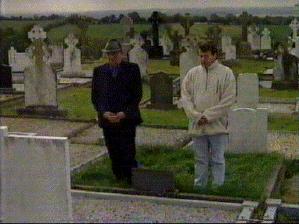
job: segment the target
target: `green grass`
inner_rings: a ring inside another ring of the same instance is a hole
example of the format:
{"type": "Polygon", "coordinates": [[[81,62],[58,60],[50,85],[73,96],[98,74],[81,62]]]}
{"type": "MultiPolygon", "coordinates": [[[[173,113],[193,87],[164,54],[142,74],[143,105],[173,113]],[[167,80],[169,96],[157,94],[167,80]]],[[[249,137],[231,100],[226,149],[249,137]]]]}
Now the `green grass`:
{"type": "Polygon", "coordinates": [[[291,99],[289,98],[295,99],[299,97],[299,95],[298,90],[284,90],[274,91],[270,89],[264,88],[260,88],[259,91],[259,96],[262,97],[279,98],[286,98],[291,99]]]}
{"type": "Polygon", "coordinates": [[[272,117],[268,117],[268,130],[272,130],[286,132],[299,132],[299,124],[298,117],[286,116],[278,118],[272,117]]]}
{"type": "MultiPolygon", "coordinates": [[[[90,99],[91,95],[91,88],[86,88],[79,87],[77,88],[64,91],[58,93],[58,102],[59,108],[68,110],[68,119],[76,119],[91,120],[97,117],[96,111],[94,109],[90,99]]],[[[183,128],[188,128],[188,119],[185,114],[184,110],[180,109],[168,110],[157,110],[142,108],[141,113],[144,125],[155,125],[176,127],[183,128]]],[[[285,116],[283,119],[270,117],[268,119],[268,130],[278,131],[293,132],[298,132],[298,121],[295,117],[289,116],[285,116]]],[[[16,102],[8,104],[2,107],[2,114],[7,115],[17,115],[16,110],[25,106],[23,102],[16,102]]],[[[150,89],[148,85],[144,85],[143,90],[143,95],[142,102],[150,97],[150,89]]],[[[290,90],[290,94],[283,91],[274,91],[277,93],[273,96],[276,97],[282,95],[285,93],[287,97],[291,97],[296,93],[290,90]]],[[[264,94],[269,90],[265,90],[263,96],[271,97],[271,95],[264,94]]]]}
{"type": "MultiPolygon", "coordinates": [[[[245,198],[258,199],[263,195],[269,176],[273,170],[273,168],[279,164],[283,156],[276,154],[248,154],[244,155],[230,154],[226,154],[226,161],[227,165],[226,172],[226,181],[224,186],[217,191],[208,190],[204,192],[197,190],[193,190],[194,172],[194,161],[193,152],[189,149],[179,149],[173,150],[172,148],[160,146],[152,147],[146,147],[144,146],[137,149],[137,160],[144,165],[146,169],[161,171],[173,171],[177,188],[180,192],[191,193],[201,193],[245,198]]],[[[73,173],[72,178],[72,183],[76,185],[89,185],[94,186],[117,187],[112,172],[109,158],[105,157],[103,160],[91,165],[87,165],[83,170],[73,173]]]]}
{"type": "Polygon", "coordinates": [[[1,19],[0,24],[1,29],[5,29],[11,27],[18,32],[22,31],[25,26],[30,25],[40,25],[41,27],[45,27],[46,25],[55,23],[59,21],[60,20],[50,21],[30,21],[12,20],[2,20],[1,19]]]}
{"type": "Polygon", "coordinates": [[[141,114],[145,125],[155,125],[168,126],[185,128],[188,127],[188,120],[183,110],[159,110],[145,109],[141,109],[141,114]]]}

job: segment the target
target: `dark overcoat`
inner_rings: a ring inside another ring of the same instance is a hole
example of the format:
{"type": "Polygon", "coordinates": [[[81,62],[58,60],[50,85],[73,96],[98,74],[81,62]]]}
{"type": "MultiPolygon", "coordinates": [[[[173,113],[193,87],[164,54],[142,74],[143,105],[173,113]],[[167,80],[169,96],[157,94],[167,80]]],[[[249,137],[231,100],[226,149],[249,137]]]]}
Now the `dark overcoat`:
{"type": "Polygon", "coordinates": [[[93,77],[92,82],[92,96],[91,96],[94,107],[98,113],[100,127],[118,125],[120,124],[113,124],[103,117],[104,112],[114,112],[112,113],[124,112],[126,116],[121,122],[121,124],[139,125],[142,121],[139,106],[142,96],[142,84],[139,66],[134,63],[124,61],[120,64],[118,73],[116,77],[113,76],[108,64],[105,64],[94,69],[93,77]]]}

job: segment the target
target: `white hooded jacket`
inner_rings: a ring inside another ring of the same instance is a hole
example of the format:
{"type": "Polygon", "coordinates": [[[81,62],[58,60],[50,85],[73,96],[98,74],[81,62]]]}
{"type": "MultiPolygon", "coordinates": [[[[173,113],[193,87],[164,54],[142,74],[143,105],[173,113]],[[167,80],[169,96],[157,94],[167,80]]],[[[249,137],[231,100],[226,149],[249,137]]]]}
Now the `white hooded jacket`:
{"type": "Polygon", "coordinates": [[[236,81],[233,73],[231,69],[218,63],[217,59],[207,70],[202,66],[196,66],[189,71],[183,81],[181,89],[181,101],[187,116],[189,119],[189,132],[191,136],[203,135],[202,133],[210,134],[227,133],[228,119],[228,113],[230,108],[235,101],[236,95],[236,81]],[[200,126],[196,123],[204,116],[208,119],[208,124],[200,126]]]}

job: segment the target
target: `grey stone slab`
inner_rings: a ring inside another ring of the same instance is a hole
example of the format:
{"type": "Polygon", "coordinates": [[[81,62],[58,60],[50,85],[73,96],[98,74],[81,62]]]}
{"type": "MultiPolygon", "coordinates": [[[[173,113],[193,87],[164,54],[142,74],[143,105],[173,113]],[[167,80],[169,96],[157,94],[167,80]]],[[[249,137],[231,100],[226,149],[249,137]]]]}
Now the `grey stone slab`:
{"type": "Polygon", "coordinates": [[[35,119],[21,118],[1,118],[1,125],[6,126],[8,127],[8,131],[11,132],[26,132],[37,133],[37,135],[44,136],[50,136],[67,137],[71,135],[77,130],[89,125],[88,123],[80,122],[72,122],[60,120],[35,119]]]}
{"type": "Polygon", "coordinates": [[[84,163],[88,161],[92,158],[93,158],[99,154],[105,152],[107,152],[107,150],[105,146],[90,145],[78,144],[70,144],[69,149],[70,147],[70,161],[71,167],[74,167],[84,163]]]}
{"type": "Polygon", "coordinates": [[[246,153],[267,152],[267,109],[260,108],[256,109],[246,108],[239,108],[232,110],[229,114],[229,143],[227,149],[228,152],[239,153],[246,153]]]}
{"type": "Polygon", "coordinates": [[[238,76],[237,85],[237,107],[240,108],[256,108],[258,103],[259,89],[258,84],[258,78],[257,74],[251,73],[243,73],[245,74],[241,74],[238,76]]]}
{"type": "Polygon", "coordinates": [[[45,223],[55,222],[59,223],[64,222],[70,222],[72,219],[72,209],[71,194],[69,153],[68,142],[67,138],[63,137],[30,136],[20,135],[9,135],[6,127],[1,127],[1,201],[1,218],[4,223],[8,222],[21,223],[27,222],[36,223],[47,222],[45,223]]]}

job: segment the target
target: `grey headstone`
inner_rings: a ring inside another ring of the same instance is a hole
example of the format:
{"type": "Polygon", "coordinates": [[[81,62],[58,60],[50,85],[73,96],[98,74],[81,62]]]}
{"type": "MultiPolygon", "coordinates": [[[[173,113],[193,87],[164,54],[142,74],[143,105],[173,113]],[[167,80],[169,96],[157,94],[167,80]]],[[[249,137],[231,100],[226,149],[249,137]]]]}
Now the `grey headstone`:
{"type": "Polygon", "coordinates": [[[69,147],[67,138],[59,137],[52,137],[17,135],[9,134],[6,127],[0,127],[1,147],[1,172],[0,176],[1,180],[1,208],[2,222],[9,222],[20,223],[29,222],[33,223],[68,222],[72,222],[72,211],[71,196],[69,147]]]}

